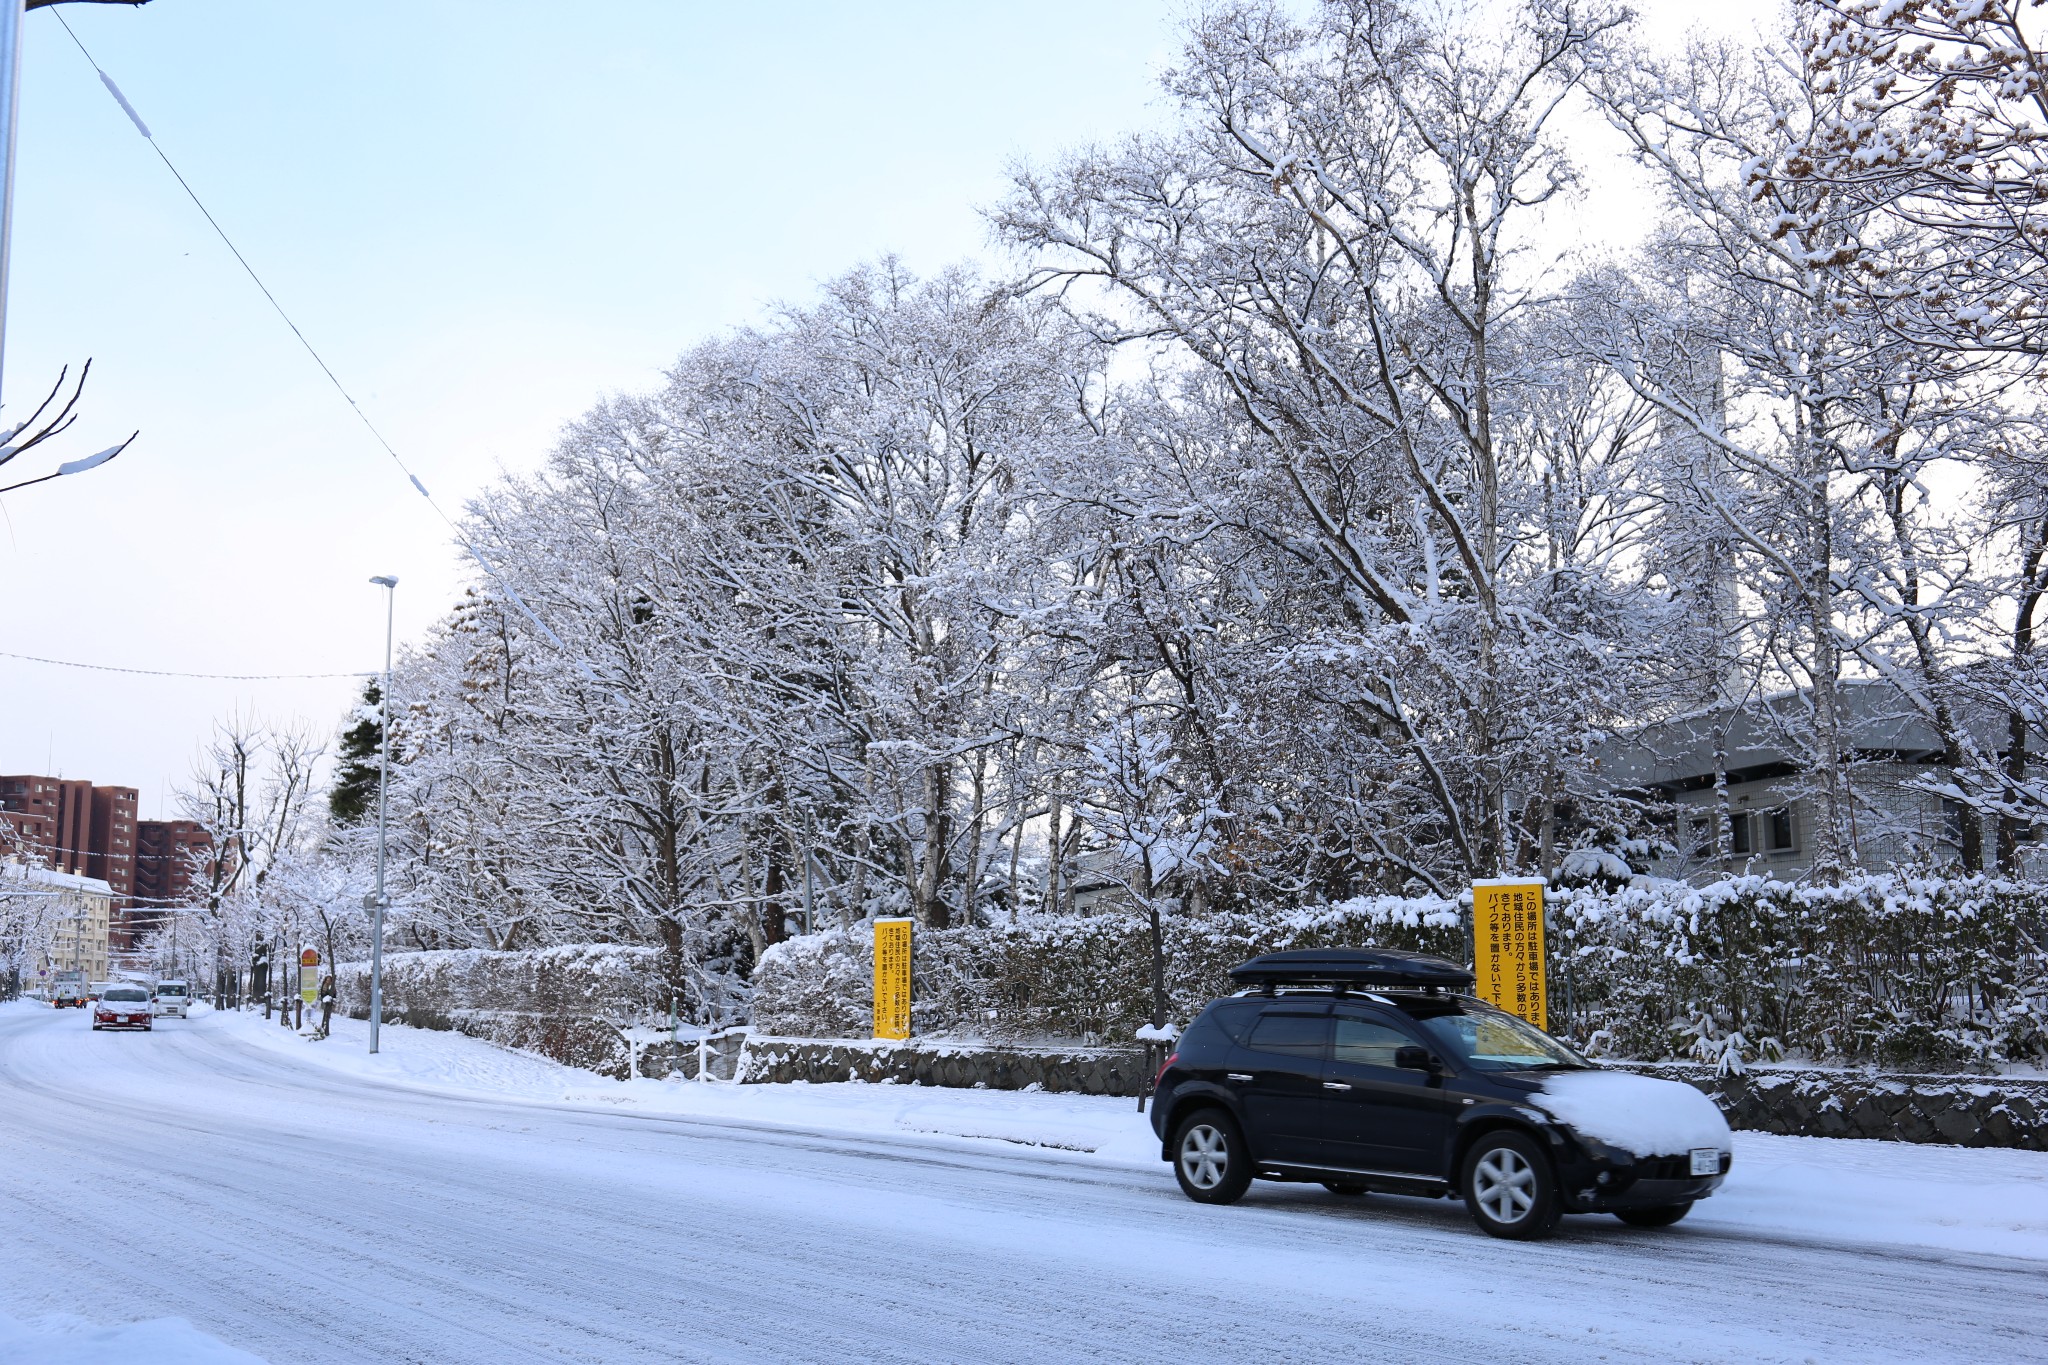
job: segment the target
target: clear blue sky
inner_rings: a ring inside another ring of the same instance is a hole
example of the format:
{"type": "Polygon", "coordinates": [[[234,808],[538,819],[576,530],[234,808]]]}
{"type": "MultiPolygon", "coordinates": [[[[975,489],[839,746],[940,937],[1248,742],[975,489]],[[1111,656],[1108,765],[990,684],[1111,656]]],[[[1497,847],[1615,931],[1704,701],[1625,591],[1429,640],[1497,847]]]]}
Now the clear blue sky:
{"type": "MultiPolygon", "coordinates": [[[[1001,191],[1004,165],[1144,124],[1180,8],[1167,0],[757,5],[669,0],[537,4],[536,0],[155,0],[141,10],[72,4],[61,11],[382,428],[451,510],[497,469],[532,466],[560,428],[605,392],[646,387],[683,347],[885,250],[926,271],[989,250],[977,208],[1001,191]]],[[[465,577],[440,525],[362,432],[105,92],[49,10],[28,16],[5,401],[12,414],[67,361],[96,360],[82,423],[55,458],[70,458],[142,428],[133,451],[105,469],[0,501],[0,650],[135,667],[249,673],[374,668],[381,650],[382,602],[368,575],[399,574],[399,639],[419,636],[446,608],[465,577]]],[[[0,772],[48,770],[140,787],[145,816],[183,775],[212,718],[238,708],[332,725],[350,698],[350,683],[210,684],[84,673],[0,659],[0,772]]]]}
{"type": "MultiPolygon", "coordinates": [[[[684,347],[886,250],[923,272],[991,251],[977,209],[1002,191],[1005,165],[1140,128],[1157,117],[1156,74],[1174,52],[1184,0],[1005,0],[763,5],[672,0],[542,3],[537,0],[154,0],[144,8],[68,4],[66,17],[383,430],[451,511],[500,468],[531,468],[563,426],[606,392],[646,388],[684,347]]],[[[369,575],[397,573],[400,641],[424,633],[468,579],[440,524],[368,438],[220,245],[46,9],[27,16],[5,410],[15,414],[67,363],[96,360],[83,421],[52,459],[73,458],[142,428],[133,451],[105,469],[0,499],[0,651],[131,667],[245,673],[373,669],[380,660],[383,602],[369,575]]],[[[354,693],[347,682],[236,684],[92,674],[0,658],[0,772],[47,771],[140,787],[144,815],[155,815],[215,717],[237,709],[333,727],[354,693]]],[[[1646,0],[1646,30],[1666,38],[1701,16],[1690,0],[1646,0]]],[[[1725,0],[1709,17],[1733,27],[1753,21],[1771,0],[1725,0]]]]}

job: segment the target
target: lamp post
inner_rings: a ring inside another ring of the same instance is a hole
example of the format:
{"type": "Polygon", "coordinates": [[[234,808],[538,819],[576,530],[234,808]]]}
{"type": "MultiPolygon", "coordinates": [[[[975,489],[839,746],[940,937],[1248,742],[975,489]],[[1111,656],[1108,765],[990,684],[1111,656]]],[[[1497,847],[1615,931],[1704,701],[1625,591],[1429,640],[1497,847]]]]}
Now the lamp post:
{"type": "Polygon", "coordinates": [[[0,84],[0,139],[0,366],[4,366],[5,323],[11,238],[15,152],[18,139],[20,50],[24,7],[0,2],[0,84]]]}
{"type": "Polygon", "coordinates": [[[374,897],[369,1052],[378,1053],[381,1018],[381,957],[385,908],[387,903],[385,890],[388,765],[392,690],[391,675],[396,576],[375,576],[368,581],[387,589],[387,650],[380,697],[380,744],[376,876],[374,897]]]}

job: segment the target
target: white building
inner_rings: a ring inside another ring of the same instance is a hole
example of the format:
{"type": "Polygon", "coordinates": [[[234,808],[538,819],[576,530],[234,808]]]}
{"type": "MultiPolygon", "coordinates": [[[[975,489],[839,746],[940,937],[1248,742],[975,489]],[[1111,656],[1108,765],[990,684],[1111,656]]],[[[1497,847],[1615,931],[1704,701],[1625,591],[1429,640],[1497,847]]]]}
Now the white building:
{"type": "Polygon", "coordinates": [[[33,963],[41,981],[58,970],[80,970],[88,980],[106,980],[109,973],[113,891],[107,881],[10,862],[0,863],[0,924],[15,941],[22,960],[33,963]]]}

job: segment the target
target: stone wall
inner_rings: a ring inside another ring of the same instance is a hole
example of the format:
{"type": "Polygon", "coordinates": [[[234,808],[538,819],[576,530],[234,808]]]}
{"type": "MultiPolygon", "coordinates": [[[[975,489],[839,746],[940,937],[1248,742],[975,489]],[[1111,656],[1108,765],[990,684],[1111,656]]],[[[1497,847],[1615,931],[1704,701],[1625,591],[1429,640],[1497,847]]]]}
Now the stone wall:
{"type": "MultiPolygon", "coordinates": [[[[1783,1134],[2048,1150],[2048,1080],[1942,1076],[1886,1076],[1849,1071],[1772,1068],[1718,1078],[1712,1068],[1678,1063],[1610,1063],[1613,1067],[1690,1083],[1716,1100],[1735,1129],[1783,1134]]],[[[1134,1097],[1150,1084],[1151,1074],[1144,1051],[1132,1049],[1040,1049],[1016,1046],[767,1037],[750,1038],[739,1077],[744,1083],[860,1081],[1016,1090],[1034,1086],[1049,1091],[1134,1097]]]]}
{"type": "Polygon", "coordinates": [[[1046,1091],[1135,1097],[1151,1080],[1144,1052],[1124,1049],[989,1047],[928,1042],[796,1039],[755,1035],[748,1040],[739,1079],[744,1083],[827,1083],[855,1081],[1012,1090],[1036,1088],[1046,1091]]]}
{"type": "MultiPolygon", "coordinates": [[[[688,1036],[679,1046],[654,1022],[665,1016],[667,996],[654,949],[583,946],[518,953],[455,952],[391,954],[385,960],[385,1018],[416,1026],[452,1030],[618,1078],[697,1074],[697,1046],[688,1036]]],[[[2048,1079],[1891,1074],[1815,1068],[1757,1067],[1742,1075],[1718,1076],[1712,1067],[1685,1063],[1614,1062],[1616,1067],[1686,1081],[1716,1099],[1735,1128],[1774,1133],[2048,1150],[2048,1079]]],[[[707,1046],[712,1077],[750,1082],[877,1082],[1136,1096],[1151,1082],[1151,1065],[1142,1049],[919,1040],[903,1043],[731,1033],[707,1046]]],[[[344,964],[337,972],[339,1006],[357,1019],[369,1017],[367,964],[344,964]]]]}
{"type": "Polygon", "coordinates": [[[1865,1138],[1982,1147],[2011,1147],[2048,1151],[2048,1080],[2001,1077],[1902,1075],[1785,1067],[1754,1068],[1745,1074],[1717,1077],[1712,1068],[1680,1063],[1615,1063],[1642,1074],[1686,1081],[1715,1099],[1736,1129],[1805,1136],[1865,1138]]]}

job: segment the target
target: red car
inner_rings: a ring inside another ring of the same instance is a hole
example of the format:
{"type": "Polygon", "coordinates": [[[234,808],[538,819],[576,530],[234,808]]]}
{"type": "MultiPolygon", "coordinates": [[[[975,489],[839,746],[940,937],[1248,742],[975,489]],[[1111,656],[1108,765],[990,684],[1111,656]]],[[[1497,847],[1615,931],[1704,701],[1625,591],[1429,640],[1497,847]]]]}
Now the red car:
{"type": "Polygon", "coordinates": [[[152,1029],[154,1014],[148,990],[140,986],[116,985],[107,988],[93,1005],[93,1029],[129,1028],[147,1031],[152,1029]]]}

